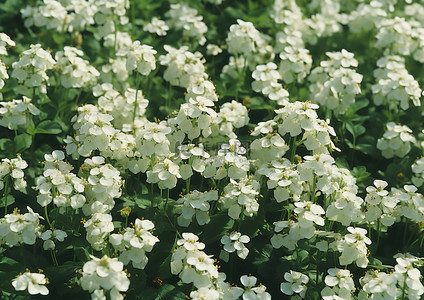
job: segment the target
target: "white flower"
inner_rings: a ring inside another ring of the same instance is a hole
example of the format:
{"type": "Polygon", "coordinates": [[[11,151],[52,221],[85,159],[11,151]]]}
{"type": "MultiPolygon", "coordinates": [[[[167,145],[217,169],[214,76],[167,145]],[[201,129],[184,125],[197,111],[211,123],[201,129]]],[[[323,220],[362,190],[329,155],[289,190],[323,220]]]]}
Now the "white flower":
{"type": "Polygon", "coordinates": [[[91,260],[84,264],[82,276],[79,281],[83,290],[86,290],[92,293],[98,294],[97,290],[103,289],[109,292],[112,299],[119,299],[117,297],[122,297],[119,292],[124,292],[128,290],[130,283],[126,273],[123,270],[123,263],[116,258],[110,258],[105,255],[100,259],[90,255],[91,260]]]}
{"type": "Polygon", "coordinates": [[[148,32],[157,34],[159,36],[166,36],[168,29],[169,31],[169,26],[162,20],[156,17],[153,17],[151,21],[145,25],[144,24],[143,30],[148,31],[148,32]]]}
{"type": "Polygon", "coordinates": [[[228,52],[231,54],[248,54],[257,51],[257,47],[259,47],[265,44],[262,36],[258,30],[254,26],[251,22],[246,22],[242,20],[238,19],[236,24],[231,25],[226,41],[228,46],[228,52]]]}
{"type": "Polygon", "coordinates": [[[190,293],[190,299],[197,300],[218,300],[220,299],[220,295],[218,291],[217,290],[206,287],[203,287],[199,289],[190,293]]]}
{"type": "Polygon", "coordinates": [[[355,262],[358,267],[365,268],[368,264],[368,250],[366,245],[371,245],[371,240],[366,236],[367,230],[362,228],[355,228],[350,226],[346,229],[351,233],[345,235],[343,240],[339,241],[337,244],[337,248],[340,253],[341,251],[341,256],[339,257],[339,261],[341,265],[348,265],[355,262]]]}
{"type": "Polygon", "coordinates": [[[333,268],[328,269],[328,274],[325,278],[324,283],[325,281],[326,287],[321,291],[321,295],[324,300],[329,300],[338,299],[338,297],[345,299],[349,299],[354,291],[355,287],[354,281],[349,270],[345,270],[333,268]]]}
{"type": "Polygon", "coordinates": [[[196,190],[189,193],[180,198],[177,202],[183,205],[181,209],[181,215],[177,219],[178,225],[186,227],[191,223],[193,217],[195,217],[199,225],[205,225],[209,218],[209,212],[210,206],[209,202],[218,200],[218,191],[214,190],[202,193],[196,190]]]}
{"type": "Polygon", "coordinates": [[[378,139],[377,144],[377,148],[382,151],[382,156],[388,159],[396,156],[402,158],[410,151],[411,147],[411,142],[413,145],[416,141],[415,137],[412,134],[412,130],[405,125],[397,125],[393,122],[386,123],[386,130],[382,138],[378,139]]]}
{"type": "Polygon", "coordinates": [[[164,48],[168,53],[159,57],[160,64],[166,66],[167,68],[164,73],[164,79],[169,82],[173,85],[180,86],[186,88],[193,82],[199,78],[203,77],[207,78],[205,71],[204,63],[205,61],[200,52],[192,53],[188,51],[188,47],[184,46],[179,49],[174,48],[168,45],[165,45],[164,48]]]}
{"type": "Polygon", "coordinates": [[[114,248],[120,252],[120,256],[119,258],[126,266],[131,261],[134,268],[144,269],[148,261],[146,254],[146,252],[151,252],[154,246],[160,240],[151,233],[154,229],[154,223],[148,220],[141,220],[137,218],[134,223],[132,228],[125,228],[121,233],[110,235],[109,239],[114,248]]]}
{"type": "Polygon", "coordinates": [[[178,30],[182,30],[183,37],[192,37],[196,39],[200,45],[204,45],[206,41],[205,34],[208,29],[206,25],[203,21],[203,17],[198,15],[198,11],[195,9],[190,7],[186,4],[176,3],[178,4],[171,4],[170,10],[165,14],[168,18],[168,22],[169,27],[178,30]]]}
{"type": "Polygon", "coordinates": [[[283,293],[287,295],[299,294],[300,298],[304,298],[307,289],[306,285],[309,281],[309,278],[305,275],[299,272],[294,271],[290,269],[290,273],[286,272],[284,275],[284,277],[287,282],[282,282],[280,288],[283,293]]]}
{"type": "Polygon", "coordinates": [[[42,226],[40,223],[40,219],[44,219],[38,214],[33,212],[33,210],[29,207],[27,207],[28,213],[20,214],[20,210],[16,208],[12,214],[8,214],[0,219],[0,243],[5,244],[11,247],[20,244],[25,244],[32,245],[36,242],[36,238],[39,237],[42,230],[42,226]]]}
{"type": "Polygon", "coordinates": [[[44,241],[43,246],[44,250],[53,250],[55,249],[55,245],[54,240],[55,239],[60,242],[63,242],[66,237],[67,237],[67,233],[61,230],[57,229],[50,230],[50,229],[41,234],[41,237],[44,241]]]}
{"type": "Polygon", "coordinates": [[[31,103],[31,99],[24,96],[23,95],[22,99],[15,99],[11,101],[5,102],[0,102],[0,126],[6,127],[12,130],[28,126],[32,120],[32,116],[39,115],[41,111],[31,103]]]}
{"type": "Polygon", "coordinates": [[[6,45],[7,46],[14,46],[16,45],[14,41],[10,39],[10,37],[6,34],[2,32],[1,34],[0,32],[0,55],[7,55],[6,45]]]}
{"type": "Polygon", "coordinates": [[[46,73],[46,71],[53,68],[56,63],[50,53],[41,48],[40,44],[30,45],[30,49],[23,51],[19,61],[12,63],[13,70],[14,69],[11,76],[15,78],[23,84],[16,90],[20,93],[27,96],[32,94],[34,88],[38,88],[41,93],[47,93],[46,87],[46,83],[49,78],[46,73]]]}
{"type": "Polygon", "coordinates": [[[246,259],[247,256],[249,252],[249,250],[244,244],[249,243],[250,239],[247,235],[243,235],[242,236],[240,232],[233,231],[229,236],[225,235],[221,237],[221,242],[225,251],[226,252],[221,252],[220,256],[223,260],[228,261],[228,254],[225,253],[231,253],[237,251],[237,255],[242,259],[246,259]]]}
{"type": "Polygon", "coordinates": [[[245,290],[242,296],[243,300],[250,300],[254,299],[261,300],[271,300],[271,296],[267,291],[266,293],[266,288],[264,285],[260,284],[259,286],[255,286],[257,282],[257,277],[244,275],[240,277],[241,284],[242,282],[243,286],[244,284],[245,290]]]}
{"type": "Polygon", "coordinates": [[[130,71],[137,69],[138,72],[146,76],[150,74],[150,72],[156,68],[156,60],[154,55],[158,52],[151,47],[147,45],[141,45],[140,41],[136,40],[127,50],[122,50],[117,52],[117,55],[121,56],[125,56],[127,60],[126,63],[127,70],[130,71]]]}
{"type": "Polygon", "coordinates": [[[112,216],[105,213],[97,212],[93,213],[91,219],[87,220],[84,225],[87,231],[87,237],[86,235],[87,240],[95,250],[99,251],[103,249],[107,244],[106,239],[107,235],[114,230],[114,226],[112,222],[112,216]]]}
{"type": "Polygon", "coordinates": [[[207,48],[207,54],[213,56],[215,56],[221,53],[222,53],[222,49],[217,45],[213,44],[208,44],[206,48],[207,48]]]}
{"type": "Polygon", "coordinates": [[[408,73],[404,63],[404,59],[399,56],[386,56],[377,60],[378,69],[374,70],[374,75],[377,83],[372,86],[373,100],[376,105],[387,105],[390,110],[397,110],[400,108],[403,110],[407,110],[411,99],[414,106],[420,106],[420,100],[422,91],[420,88],[418,83],[413,76],[408,73]]]}
{"type": "Polygon", "coordinates": [[[88,89],[93,86],[97,83],[97,78],[100,74],[88,61],[81,58],[83,56],[83,52],[77,48],[66,46],[63,51],[58,51],[55,56],[57,63],[57,67],[59,68],[61,73],[60,78],[61,84],[66,88],[74,87],[75,88],[81,88],[88,89]]]}
{"type": "Polygon", "coordinates": [[[183,233],[182,235],[183,239],[178,240],[177,243],[178,246],[182,246],[187,250],[189,251],[194,250],[203,250],[205,246],[206,245],[198,241],[199,238],[195,235],[191,233],[183,233]]]}
{"type": "Polygon", "coordinates": [[[44,295],[48,295],[50,290],[45,286],[48,282],[48,281],[44,274],[36,273],[31,273],[28,271],[23,274],[19,275],[14,279],[12,280],[12,284],[15,290],[19,291],[28,290],[28,294],[35,295],[39,294],[44,295]]]}

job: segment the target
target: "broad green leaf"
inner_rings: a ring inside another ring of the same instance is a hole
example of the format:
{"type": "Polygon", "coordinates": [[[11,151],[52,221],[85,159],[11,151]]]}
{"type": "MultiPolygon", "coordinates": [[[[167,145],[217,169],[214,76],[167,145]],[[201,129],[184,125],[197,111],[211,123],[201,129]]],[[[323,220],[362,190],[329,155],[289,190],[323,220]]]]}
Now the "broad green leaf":
{"type": "Polygon", "coordinates": [[[202,242],[207,244],[215,242],[221,239],[222,236],[229,233],[229,231],[233,228],[234,224],[234,220],[229,217],[226,213],[220,213],[211,217],[209,223],[207,224],[203,233],[202,242]]]}
{"type": "Polygon", "coordinates": [[[170,284],[165,284],[159,289],[158,294],[158,298],[155,299],[160,300],[171,300],[186,299],[185,294],[180,291],[174,286],[170,284]]]}
{"type": "MultiPolygon", "coordinates": [[[[7,202],[7,207],[8,206],[9,206],[14,203],[15,203],[15,199],[14,196],[9,194],[9,195],[6,196],[8,197],[2,197],[0,200],[0,207],[5,207],[7,202]],[[7,198],[7,201],[6,200],[7,198]]],[[[0,193],[2,193],[1,191],[0,193]]]]}
{"type": "Polygon", "coordinates": [[[22,152],[27,149],[31,147],[32,141],[32,136],[28,134],[24,133],[24,134],[17,135],[14,139],[16,153],[18,153],[22,152]]]}
{"type": "Polygon", "coordinates": [[[254,251],[258,253],[253,260],[252,264],[260,264],[268,262],[271,256],[273,249],[272,245],[268,244],[266,244],[260,251],[256,250],[254,251]]]}
{"type": "Polygon", "coordinates": [[[49,120],[45,120],[38,124],[34,131],[35,133],[46,134],[58,134],[62,132],[62,128],[59,124],[54,121],[49,120]]]}

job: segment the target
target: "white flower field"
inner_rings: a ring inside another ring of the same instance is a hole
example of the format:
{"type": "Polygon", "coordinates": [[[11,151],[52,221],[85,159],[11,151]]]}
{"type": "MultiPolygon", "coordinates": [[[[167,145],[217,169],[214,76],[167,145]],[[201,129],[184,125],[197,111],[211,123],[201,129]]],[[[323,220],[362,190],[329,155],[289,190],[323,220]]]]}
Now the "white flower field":
{"type": "Polygon", "coordinates": [[[184,300],[229,300],[310,299],[341,300],[424,299],[424,104],[424,1],[400,0],[168,0],[5,0],[0,2],[0,299],[184,300]]]}

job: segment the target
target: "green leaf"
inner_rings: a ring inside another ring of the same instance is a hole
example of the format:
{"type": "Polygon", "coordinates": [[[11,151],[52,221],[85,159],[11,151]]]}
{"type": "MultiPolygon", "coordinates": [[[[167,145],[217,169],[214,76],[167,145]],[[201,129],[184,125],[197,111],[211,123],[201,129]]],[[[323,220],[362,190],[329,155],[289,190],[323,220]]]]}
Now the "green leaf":
{"type": "Polygon", "coordinates": [[[170,271],[170,266],[172,254],[171,254],[160,264],[159,268],[158,277],[162,279],[166,279],[171,277],[172,275],[170,271]]]}
{"type": "Polygon", "coordinates": [[[90,254],[87,249],[86,249],[83,247],[74,247],[74,251],[75,255],[79,260],[84,261],[90,260],[90,254]]]}
{"type": "Polygon", "coordinates": [[[45,120],[38,124],[34,131],[35,133],[44,134],[58,134],[62,132],[62,128],[59,124],[54,121],[49,120],[45,120]]]}
{"type": "Polygon", "coordinates": [[[225,212],[220,214],[216,214],[211,217],[209,222],[204,231],[202,241],[207,244],[215,242],[221,239],[222,236],[229,233],[229,231],[233,228],[234,222],[225,212]]]}
{"type": "Polygon", "coordinates": [[[7,138],[3,138],[1,139],[0,140],[0,150],[4,150],[10,146],[10,143],[13,141],[7,138]]]}
{"type": "Polygon", "coordinates": [[[347,161],[344,157],[337,157],[335,161],[336,165],[340,168],[342,168],[349,169],[349,165],[347,161]]]}
{"type": "Polygon", "coordinates": [[[353,124],[349,122],[346,122],[345,127],[346,125],[346,129],[352,134],[352,136],[356,137],[354,129],[353,124]]]}
{"type": "Polygon", "coordinates": [[[30,147],[32,143],[32,136],[24,133],[24,134],[17,135],[14,139],[16,153],[18,153],[22,152],[30,147]]]}
{"type": "Polygon", "coordinates": [[[180,291],[174,286],[170,284],[165,284],[159,289],[158,294],[157,300],[169,300],[186,299],[185,294],[180,291]]]}
{"type": "Polygon", "coordinates": [[[7,204],[8,206],[14,203],[15,203],[15,197],[14,199],[13,195],[7,195],[7,197],[6,197],[2,197],[0,200],[0,207],[5,207],[6,205],[6,198],[7,198],[7,204]]]}
{"type": "Polygon", "coordinates": [[[266,244],[260,251],[256,250],[256,252],[259,254],[253,259],[252,264],[260,264],[268,262],[271,256],[273,249],[272,245],[268,244],[266,244]]]}
{"type": "Polygon", "coordinates": [[[84,263],[80,262],[66,261],[66,262],[58,266],[53,266],[45,269],[46,273],[50,279],[54,282],[61,282],[66,281],[76,275],[77,270],[82,268],[83,264],[84,263]]]}
{"type": "Polygon", "coordinates": [[[293,258],[298,261],[301,262],[305,261],[308,257],[309,255],[308,251],[304,250],[299,250],[301,251],[295,252],[293,254],[293,258]]]}
{"type": "Polygon", "coordinates": [[[140,197],[135,199],[135,203],[139,208],[144,209],[150,208],[152,204],[153,199],[149,199],[144,197],[140,197]]]}

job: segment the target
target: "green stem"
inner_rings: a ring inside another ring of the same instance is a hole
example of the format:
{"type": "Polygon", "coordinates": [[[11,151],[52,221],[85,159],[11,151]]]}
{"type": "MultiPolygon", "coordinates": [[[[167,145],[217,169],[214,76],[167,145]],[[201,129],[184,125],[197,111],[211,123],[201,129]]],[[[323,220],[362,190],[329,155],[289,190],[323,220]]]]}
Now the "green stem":
{"type": "Polygon", "coordinates": [[[136,89],[135,98],[133,114],[132,121],[134,126],[135,121],[137,108],[138,104],[138,99],[139,83],[139,72],[136,72],[136,89]]]}
{"type": "Polygon", "coordinates": [[[45,213],[46,219],[49,225],[50,229],[53,229],[53,227],[51,223],[48,215],[48,211],[47,206],[49,205],[47,205],[43,208],[45,209],[45,213]]]}
{"type": "Polygon", "coordinates": [[[172,83],[168,82],[168,91],[166,101],[166,105],[169,109],[170,106],[171,100],[171,95],[172,91],[171,84],[172,83]]]}
{"type": "Polygon", "coordinates": [[[54,265],[58,266],[59,265],[58,262],[56,255],[54,250],[52,250],[50,251],[52,259],[52,260],[54,264],[54,265]]]}
{"type": "Polygon", "coordinates": [[[319,250],[317,255],[318,257],[316,259],[316,283],[315,281],[316,286],[318,286],[319,272],[319,267],[320,257],[320,253],[319,250]]]}
{"type": "Polygon", "coordinates": [[[191,177],[189,177],[186,181],[186,193],[189,193],[190,191],[190,183],[191,177]]]}
{"type": "Polygon", "coordinates": [[[406,282],[407,272],[405,272],[404,275],[404,280],[402,288],[402,294],[401,299],[403,300],[405,299],[406,291],[406,282]]]}
{"type": "Polygon", "coordinates": [[[294,161],[294,158],[296,153],[297,143],[297,137],[296,135],[293,139],[293,142],[291,152],[290,160],[293,164],[294,161]]]}
{"type": "Polygon", "coordinates": [[[165,214],[166,212],[166,211],[169,199],[169,189],[167,189],[167,195],[165,204],[164,208],[165,214]]]}
{"type": "Polygon", "coordinates": [[[378,248],[380,239],[381,229],[381,223],[379,218],[377,221],[377,239],[375,248],[377,252],[378,248]]]}
{"type": "Polygon", "coordinates": [[[5,182],[4,190],[3,195],[3,196],[5,200],[5,215],[7,215],[8,201],[7,197],[9,192],[9,185],[10,177],[8,176],[5,182]]]}

